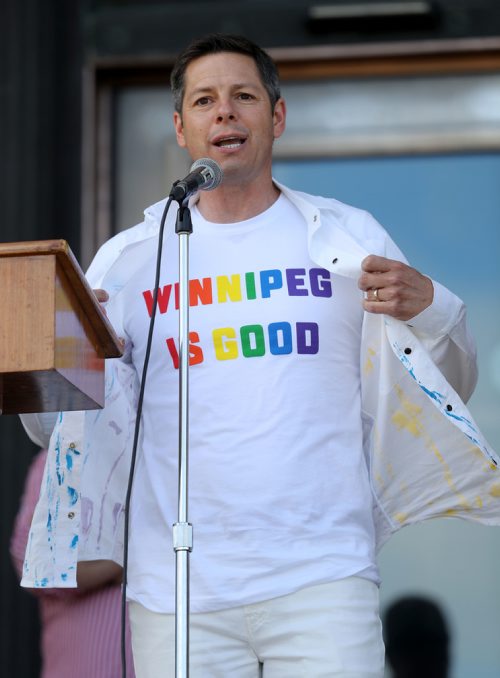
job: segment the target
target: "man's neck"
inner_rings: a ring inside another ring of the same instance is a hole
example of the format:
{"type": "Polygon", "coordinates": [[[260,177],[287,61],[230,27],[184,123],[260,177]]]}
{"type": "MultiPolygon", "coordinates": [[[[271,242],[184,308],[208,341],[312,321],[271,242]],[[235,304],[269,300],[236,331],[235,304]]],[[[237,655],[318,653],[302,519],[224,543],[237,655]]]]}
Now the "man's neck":
{"type": "Polygon", "coordinates": [[[276,201],[280,194],[279,189],[270,181],[263,186],[255,184],[249,185],[230,185],[222,186],[213,191],[201,192],[197,205],[204,218],[215,223],[233,223],[246,220],[256,216],[264,212],[276,201]]]}

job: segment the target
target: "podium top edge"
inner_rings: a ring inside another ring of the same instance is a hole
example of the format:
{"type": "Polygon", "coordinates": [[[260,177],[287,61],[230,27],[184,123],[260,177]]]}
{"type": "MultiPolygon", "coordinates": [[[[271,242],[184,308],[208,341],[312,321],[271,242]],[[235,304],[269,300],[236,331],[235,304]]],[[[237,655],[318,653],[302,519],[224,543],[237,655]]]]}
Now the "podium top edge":
{"type": "Polygon", "coordinates": [[[33,255],[48,254],[69,254],[71,251],[67,241],[63,239],[58,239],[54,240],[46,240],[30,241],[10,242],[0,243],[0,256],[25,256],[29,254],[33,255]]]}

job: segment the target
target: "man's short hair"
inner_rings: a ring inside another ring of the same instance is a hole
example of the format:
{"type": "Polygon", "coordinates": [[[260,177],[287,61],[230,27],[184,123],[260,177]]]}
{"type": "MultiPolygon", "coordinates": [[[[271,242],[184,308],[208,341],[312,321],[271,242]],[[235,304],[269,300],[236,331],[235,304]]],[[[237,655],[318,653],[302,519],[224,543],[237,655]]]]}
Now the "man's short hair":
{"type": "Polygon", "coordinates": [[[193,41],[178,55],[171,74],[171,87],[176,111],[181,115],[184,95],[185,81],[185,73],[188,66],[192,61],[207,55],[227,52],[242,54],[248,56],[254,60],[263,84],[269,96],[272,111],[281,95],[279,79],[276,65],[269,55],[260,47],[245,37],[237,35],[213,33],[193,41]]]}

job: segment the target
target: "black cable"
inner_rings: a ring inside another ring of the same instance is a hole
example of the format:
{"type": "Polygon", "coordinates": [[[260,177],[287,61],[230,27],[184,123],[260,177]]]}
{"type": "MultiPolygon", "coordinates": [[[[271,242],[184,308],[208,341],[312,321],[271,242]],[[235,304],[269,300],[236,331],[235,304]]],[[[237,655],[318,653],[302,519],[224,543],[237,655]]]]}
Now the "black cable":
{"type": "Polygon", "coordinates": [[[137,454],[137,449],[146,379],[152,343],[154,324],[156,315],[160,276],[164,228],[167,214],[173,198],[169,198],[165,206],[162,216],[159,230],[155,279],[151,315],[144,361],[141,379],[137,408],[134,436],[128,482],[124,511],[124,547],[121,606],[121,654],[122,678],[126,678],[126,594],[128,562],[129,520],[131,495],[137,454]]]}

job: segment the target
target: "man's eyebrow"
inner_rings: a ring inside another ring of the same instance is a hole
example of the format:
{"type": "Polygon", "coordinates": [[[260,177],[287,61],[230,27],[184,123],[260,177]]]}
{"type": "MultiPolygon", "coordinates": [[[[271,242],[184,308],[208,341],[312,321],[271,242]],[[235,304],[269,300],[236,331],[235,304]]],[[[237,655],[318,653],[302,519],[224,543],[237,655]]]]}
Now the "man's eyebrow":
{"type": "MultiPolygon", "coordinates": [[[[216,89],[218,89],[214,86],[201,86],[194,88],[191,92],[187,91],[188,96],[196,96],[210,93],[216,89]]],[[[244,89],[254,89],[258,88],[258,84],[247,82],[243,82],[241,83],[233,83],[230,87],[231,90],[244,89]]]]}
{"type": "Polygon", "coordinates": [[[241,83],[236,83],[230,87],[232,88],[230,89],[240,89],[257,88],[259,84],[248,82],[243,82],[241,83]]]}
{"type": "Polygon", "coordinates": [[[191,92],[187,91],[186,94],[190,95],[188,96],[193,96],[211,92],[214,89],[210,87],[200,87],[193,89],[191,92]]]}

